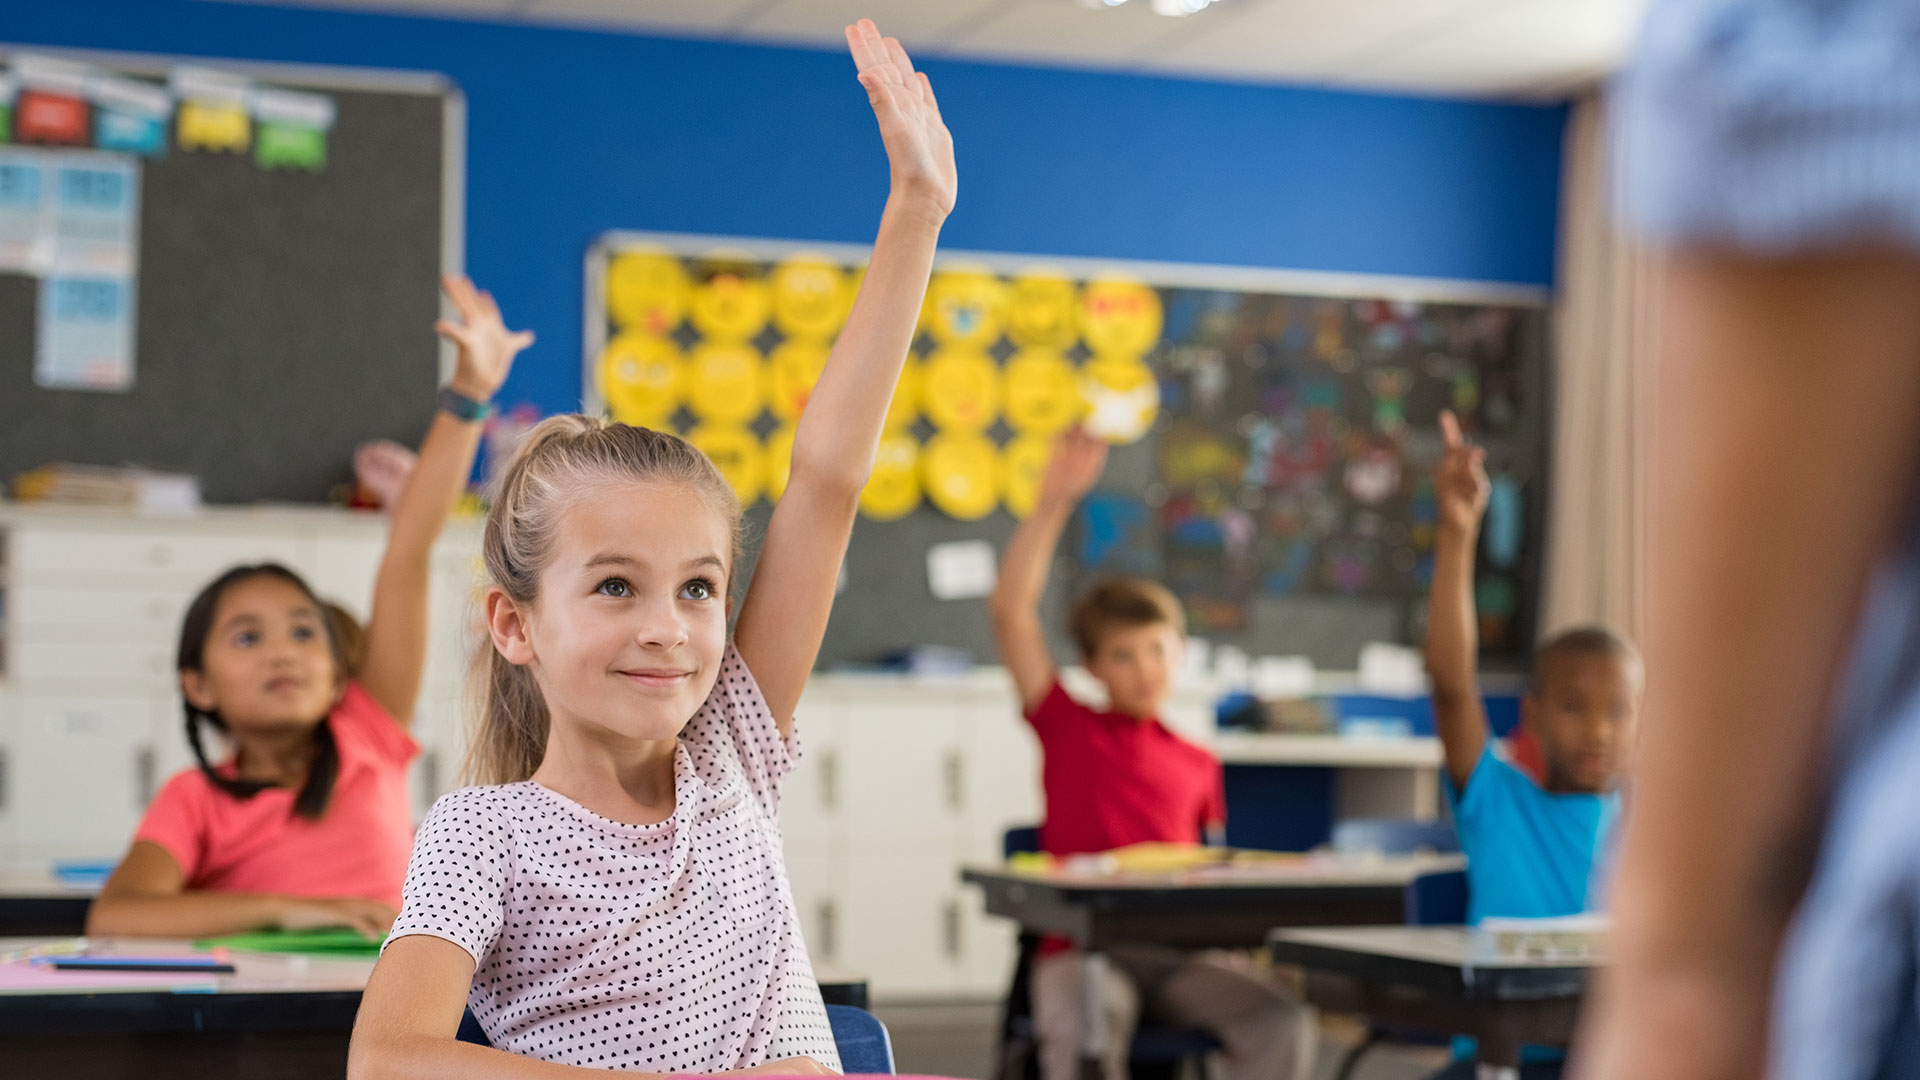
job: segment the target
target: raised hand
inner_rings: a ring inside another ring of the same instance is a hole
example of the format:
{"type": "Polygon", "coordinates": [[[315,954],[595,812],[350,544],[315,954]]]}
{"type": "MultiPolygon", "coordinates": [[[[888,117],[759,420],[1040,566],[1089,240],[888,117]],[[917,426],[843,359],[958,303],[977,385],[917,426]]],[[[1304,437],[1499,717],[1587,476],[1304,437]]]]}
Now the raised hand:
{"type": "Polygon", "coordinates": [[[850,52],[858,68],[858,80],[866,88],[889,159],[892,187],[894,195],[917,200],[941,221],[952,210],[957,194],[957,174],[951,137],[944,123],[928,78],[915,70],[905,50],[894,37],[882,38],[871,19],[863,19],[844,29],[850,52]]]}
{"type": "Polygon", "coordinates": [[[457,391],[480,402],[490,399],[504,382],[516,355],[535,340],[532,331],[511,332],[506,329],[498,306],[490,293],[477,289],[465,275],[442,275],[442,289],[458,313],[459,321],[444,319],[435,322],[435,332],[458,347],[456,370],[450,385],[457,391]]]}
{"type": "Polygon", "coordinates": [[[1484,466],[1486,449],[1466,443],[1456,417],[1450,410],[1440,413],[1440,424],[1445,451],[1434,478],[1440,525],[1444,528],[1461,532],[1477,531],[1488,502],[1490,485],[1484,466]]]}
{"type": "Polygon", "coordinates": [[[1056,442],[1041,482],[1041,500],[1074,503],[1085,497],[1098,481],[1104,469],[1108,452],[1108,443],[1077,426],[1060,435],[1056,442]]]}

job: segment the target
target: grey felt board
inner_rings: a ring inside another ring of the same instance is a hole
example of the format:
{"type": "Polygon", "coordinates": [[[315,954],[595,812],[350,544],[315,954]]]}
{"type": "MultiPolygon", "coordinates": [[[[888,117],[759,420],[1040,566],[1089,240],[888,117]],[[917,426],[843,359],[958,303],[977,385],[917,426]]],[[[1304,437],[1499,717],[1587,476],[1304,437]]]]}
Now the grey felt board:
{"type": "Polygon", "coordinates": [[[339,107],[325,169],[318,174],[261,168],[250,156],[179,151],[142,161],[135,383],[129,393],[44,389],[32,381],[38,281],[25,275],[0,274],[0,480],[53,460],[105,465],[133,464],[197,474],[208,502],[325,501],[330,488],[350,478],[350,453],[358,443],[381,436],[416,445],[435,406],[439,354],[432,325],[438,314],[437,277],[442,265],[443,97],[432,94],[326,90],[339,107]]]}

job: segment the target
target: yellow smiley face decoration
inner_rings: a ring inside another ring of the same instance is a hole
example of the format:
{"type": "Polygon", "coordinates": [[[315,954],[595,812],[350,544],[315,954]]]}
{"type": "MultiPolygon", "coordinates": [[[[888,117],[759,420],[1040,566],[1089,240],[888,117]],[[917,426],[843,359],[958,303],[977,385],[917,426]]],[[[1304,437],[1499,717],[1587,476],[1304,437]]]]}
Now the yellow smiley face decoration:
{"type": "Polygon", "coordinates": [[[768,435],[764,448],[764,487],[767,498],[771,501],[777,501],[782,497],[789,478],[795,430],[790,424],[780,428],[768,435]]]}
{"type": "Polygon", "coordinates": [[[840,268],[821,258],[801,256],[782,263],[771,274],[774,324],[786,338],[824,341],[839,330],[846,317],[852,294],[847,289],[846,275],[840,268]]]}
{"type": "Polygon", "coordinates": [[[1157,415],[1160,399],[1158,383],[1150,369],[1138,360],[1094,359],[1082,369],[1082,391],[1086,400],[1087,414],[1084,424],[1089,432],[1111,443],[1128,443],[1136,441],[1148,431],[1157,415]]]}
{"type": "Polygon", "coordinates": [[[691,357],[687,398],[690,410],[705,422],[719,424],[745,424],[760,414],[765,402],[764,366],[759,352],[745,344],[707,344],[698,348],[691,357]]]}
{"type": "Polygon", "coordinates": [[[768,405],[777,418],[789,422],[797,420],[828,358],[829,347],[820,341],[790,340],[775,348],[768,358],[768,405]]]}
{"type": "Polygon", "coordinates": [[[923,311],[923,321],[926,331],[939,343],[946,346],[968,346],[983,349],[993,344],[999,337],[1005,299],[1004,288],[997,278],[985,271],[956,269],[936,273],[929,284],[923,311]]]}
{"type": "Polygon", "coordinates": [[[772,304],[771,291],[763,279],[750,275],[745,269],[722,264],[709,269],[692,293],[691,312],[693,325],[706,340],[717,342],[744,342],[758,335],[766,325],[772,304]]]}
{"type": "Polygon", "coordinates": [[[1159,295],[1147,286],[1127,280],[1104,279],[1091,282],[1082,290],[1079,311],[1080,332],[1089,349],[1099,357],[1142,358],[1159,340],[1163,326],[1163,311],[1159,295]]]}
{"type": "Polygon", "coordinates": [[[990,514],[999,502],[1001,473],[998,451],[987,438],[974,433],[943,433],[929,440],[922,451],[922,473],[928,499],[941,511],[960,520],[977,520],[990,514]]]}
{"type": "Polygon", "coordinates": [[[969,348],[946,348],[935,352],[925,360],[920,379],[920,407],[930,422],[943,431],[972,432],[983,431],[992,424],[998,414],[1001,390],[1001,372],[988,354],[969,348]]]}
{"type": "Polygon", "coordinates": [[[1001,452],[1001,484],[1003,501],[1010,512],[1020,518],[1026,517],[1036,507],[1043,476],[1052,452],[1052,439],[1035,436],[1023,436],[1010,441],[1001,452]]]}
{"type": "Polygon", "coordinates": [[[1061,275],[1044,272],[1033,272],[1016,278],[1010,287],[1008,300],[1007,335],[1015,344],[1024,347],[1064,350],[1073,344],[1078,334],[1075,311],[1076,290],[1072,281],[1061,275]]]}
{"type": "Polygon", "coordinates": [[[1078,373],[1058,350],[1032,346],[1010,357],[1005,369],[1005,418],[1009,427],[1022,434],[1049,435],[1065,429],[1078,419],[1083,406],[1078,373]]]}
{"type": "Polygon", "coordinates": [[[890,433],[883,436],[878,445],[873,470],[860,498],[860,508],[863,515],[873,520],[886,521],[897,520],[912,512],[922,500],[917,465],[918,447],[910,434],[890,433]]]}
{"type": "Polygon", "coordinates": [[[711,459],[723,477],[736,493],[743,506],[750,505],[760,497],[765,483],[766,455],[756,437],[746,428],[730,424],[703,424],[686,435],[687,441],[711,459]]]}
{"type": "Polygon", "coordinates": [[[685,362],[678,349],[665,339],[631,331],[614,336],[603,351],[600,369],[601,389],[613,418],[623,423],[658,428],[664,426],[684,399],[687,378],[685,362]]]}
{"type": "Polygon", "coordinates": [[[611,261],[606,273],[606,298],[609,315],[619,327],[664,337],[680,324],[686,313],[691,299],[691,283],[679,259],[664,252],[637,250],[621,253],[611,261]]]}

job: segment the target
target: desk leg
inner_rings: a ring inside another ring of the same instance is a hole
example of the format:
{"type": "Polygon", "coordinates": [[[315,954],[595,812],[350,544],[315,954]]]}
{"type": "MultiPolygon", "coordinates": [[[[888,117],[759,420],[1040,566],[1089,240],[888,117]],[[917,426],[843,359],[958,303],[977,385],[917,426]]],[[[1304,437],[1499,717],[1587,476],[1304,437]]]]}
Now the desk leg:
{"type": "Polygon", "coordinates": [[[1088,1080],[1105,1080],[1105,1064],[1108,1046],[1106,987],[1110,963],[1104,953],[1087,949],[1083,955],[1083,1043],[1081,1059],[1081,1074],[1088,1080]]]}

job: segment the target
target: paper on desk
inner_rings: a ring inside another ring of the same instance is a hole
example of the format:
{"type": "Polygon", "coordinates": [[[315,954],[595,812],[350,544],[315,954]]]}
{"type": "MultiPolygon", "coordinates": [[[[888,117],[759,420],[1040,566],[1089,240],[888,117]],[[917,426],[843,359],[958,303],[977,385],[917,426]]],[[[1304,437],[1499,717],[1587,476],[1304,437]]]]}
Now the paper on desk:
{"type": "Polygon", "coordinates": [[[1603,954],[1611,921],[1604,913],[1584,913],[1570,916],[1542,918],[1486,918],[1474,928],[1474,948],[1476,955],[1488,959],[1574,962],[1593,961],[1603,954]]]}
{"type": "Polygon", "coordinates": [[[1374,642],[1363,645],[1359,655],[1357,677],[1359,688],[1364,693],[1396,697],[1416,697],[1426,692],[1427,685],[1422,654],[1418,649],[1384,642],[1374,642]]]}
{"type": "Polygon", "coordinates": [[[996,560],[992,543],[985,540],[967,540],[933,544],[927,551],[927,560],[930,592],[938,600],[983,599],[991,593],[996,579],[996,560]]]}

